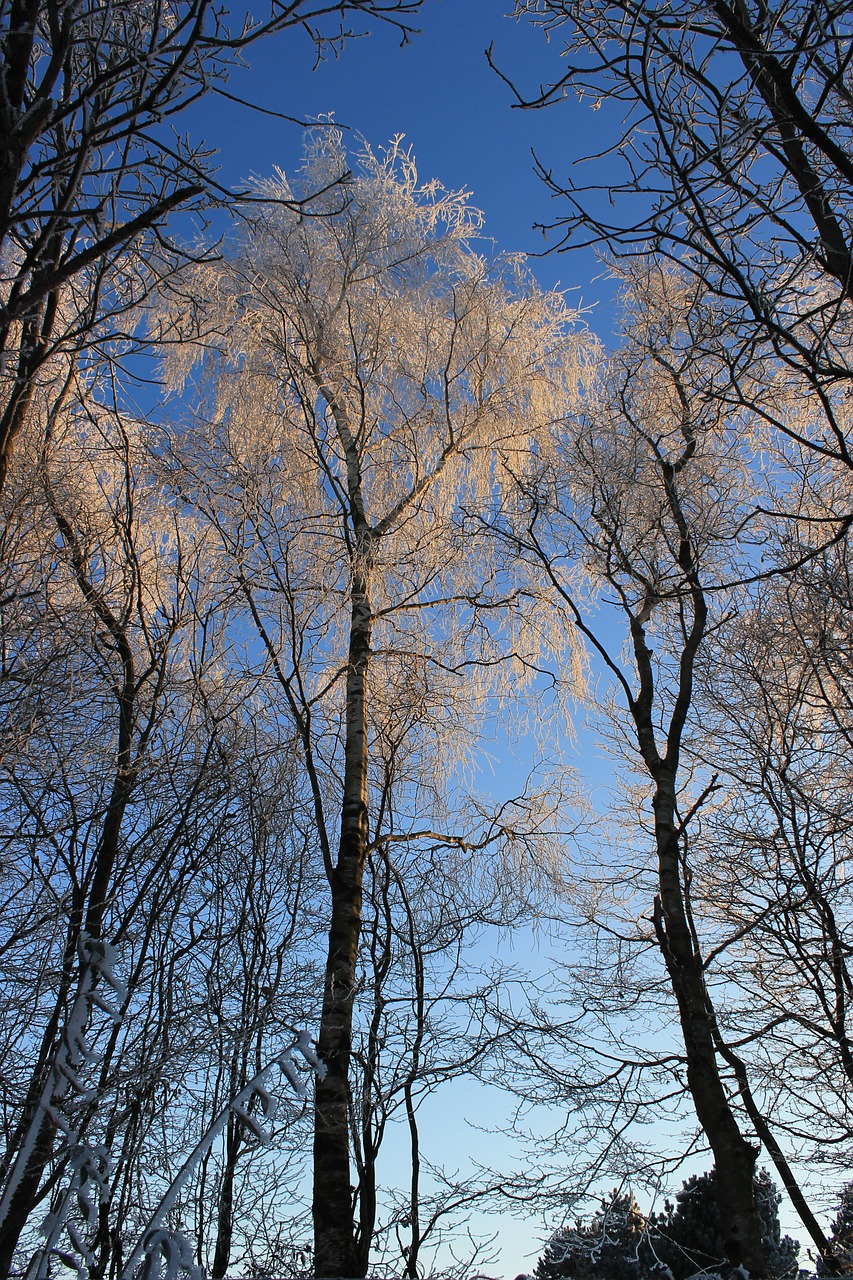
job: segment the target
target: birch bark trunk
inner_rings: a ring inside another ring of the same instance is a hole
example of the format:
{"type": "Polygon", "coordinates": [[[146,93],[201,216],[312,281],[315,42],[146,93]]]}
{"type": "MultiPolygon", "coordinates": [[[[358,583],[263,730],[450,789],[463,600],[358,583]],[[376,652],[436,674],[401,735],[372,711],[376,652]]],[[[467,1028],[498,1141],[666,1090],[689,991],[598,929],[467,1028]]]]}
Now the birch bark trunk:
{"type": "Polygon", "coordinates": [[[327,1072],[322,1080],[317,1079],[315,1096],[313,1214],[314,1230],[314,1268],[316,1277],[356,1277],[365,1275],[367,1249],[358,1250],[355,1236],[350,1161],[349,1116],[349,1080],[357,961],[362,922],[362,891],[368,839],[368,674],[373,620],[370,599],[370,578],[373,537],[361,504],[361,478],[354,444],[341,414],[335,412],[347,452],[349,490],[356,535],[352,556],[351,609],[346,688],[344,772],[338,857],[330,878],[331,912],[322,1009],[317,1045],[327,1072]]]}

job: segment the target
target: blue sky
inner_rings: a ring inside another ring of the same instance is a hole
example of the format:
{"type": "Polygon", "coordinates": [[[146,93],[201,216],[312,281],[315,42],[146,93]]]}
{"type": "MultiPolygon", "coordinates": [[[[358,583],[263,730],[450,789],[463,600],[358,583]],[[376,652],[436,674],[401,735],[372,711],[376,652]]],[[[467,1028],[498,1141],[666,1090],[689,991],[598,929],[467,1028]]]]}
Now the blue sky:
{"type": "MultiPolygon", "coordinates": [[[[513,110],[511,92],[489,67],[484,52],[491,43],[496,64],[521,85],[531,90],[562,71],[559,33],[550,40],[529,22],[504,16],[511,0],[426,0],[416,23],[421,33],[403,48],[394,29],[374,24],[369,35],[349,43],[342,54],[313,69],[314,49],[306,33],[298,30],[250,49],[248,67],[233,74],[227,90],[270,110],[309,120],[328,113],[376,147],[401,132],[413,147],[423,179],[437,178],[450,188],[467,188],[486,216],[486,232],[500,249],[541,255],[550,242],[532,224],[551,221],[559,209],[534,171],[533,151],[557,173],[565,172],[591,147],[597,146],[605,114],[573,99],[546,111],[513,110]]],[[[182,126],[219,149],[220,179],[226,186],[240,185],[249,175],[268,175],[275,165],[287,170],[298,163],[301,143],[299,127],[209,96],[200,107],[182,119],[182,126]]],[[[542,284],[571,290],[572,300],[590,303],[610,289],[598,280],[603,270],[591,252],[541,256],[531,263],[542,284]]]]}

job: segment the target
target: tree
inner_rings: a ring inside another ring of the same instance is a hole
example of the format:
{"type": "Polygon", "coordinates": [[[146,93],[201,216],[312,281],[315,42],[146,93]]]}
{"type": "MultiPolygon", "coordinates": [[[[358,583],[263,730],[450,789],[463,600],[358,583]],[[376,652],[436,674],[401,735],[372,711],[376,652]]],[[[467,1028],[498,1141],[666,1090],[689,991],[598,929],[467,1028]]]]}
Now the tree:
{"type": "MultiPolygon", "coordinates": [[[[784,579],[758,583],[734,620],[716,636],[701,678],[700,713],[707,742],[697,742],[697,754],[723,783],[696,854],[706,866],[700,911],[724,921],[728,935],[723,962],[731,984],[730,1023],[736,1029],[741,1086],[770,1124],[814,1161],[835,1166],[850,1132],[844,1099],[850,1086],[849,973],[850,923],[845,881],[849,859],[850,726],[844,636],[850,607],[846,543],[828,549],[784,579]]],[[[812,1235],[822,1253],[828,1244],[812,1235]]]]}
{"type": "Polygon", "coordinates": [[[653,929],[678,1010],[688,1089],[720,1174],[717,1186],[729,1258],[757,1275],[767,1274],[752,1183],[758,1149],[743,1132],[727,1080],[714,997],[706,978],[706,958],[693,906],[691,826],[709,793],[690,794],[690,769],[684,769],[697,664],[709,631],[725,613],[727,596],[718,584],[729,576],[740,546],[761,535],[750,470],[743,463],[739,435],[730,431],[726,406],[706,389],[713,376],[718,313],[705,305],[704,286],[683,275],[651,265],[624,276],[625,343],[601,368],[601,381],[584,414],[564,421],[554,432],[551,454],[541,449],[542,472],[520,485],[526,504],[526,522],[508,516],[500,530],[524,556],[539,562],[561,607],[615,682],[627,709],[631,748],[651,787],[656,884],[651,913],[653,929]],[[582,565],[594,601],[606,590],[624,626],[633,669],[628,674],[605,635],[583,611],[578,565],[582,565]]]}
{"type": "MultiPolygon", "coordinates": [[[[320,935],[317,876],[309,870],[313,861],[310,813],[293,746],[256,722],[250,725],[239,705],[240,685],[236,678],[231,717],[220,729],[217,769],[227,780],[228,803],[207,868],[205,897],[197,917],[205,923],[183,970],[195,997],[190,1016],[194,1026],[194,1049],[183,1079],[176,1073],[172,1115],[185,1115],[182,1138],[179,1122],[164,1164],[178,1165],[189,1144],[274,1056],[296,1027],[309,1025],[316,1004],[317,966],[314,958],[320,935]],[[193,1081],[200,1096],[191,1102],[193,1081]]],[[[273,1118],[255,1110],[257,1122],[267,1129],[269,1140],[234,1110],[220,1139],[199,1162],[198,1176],[189,1184],[183,1212],[198,1263],[213,1277],[222,1277],[237,1259],[271,1272],[287,1271],[294,1265],[290,1243],[279,1251],[263,1244],[263,1219],[287,1218],[305,1162],[302,1150],[308,1132],[304,1108],[287,1108],[273,1118]]]]}
{"type": "MultiPolygon", "coordinates": [[[[512,1052],[495,1023],[493,1008],[505,1000],[508,981],[503,964],[477,962],[475,948],[487,928],[491,934],[525,923],[541,909],[541,893],[534,883],[507,890],[505,865],[483,849],[475,864],[445,848],[420,847],[378,851],[366,864],[358,1004],[352,1055],[351,1116],[359,1245],[371,1254],[374,1271],[404,1264],[407,1277],[417,1280],[432,1253],[456,1233],[459,1216],[506,1184],[506,1171],[497,1177],[445,1173],[430,1159],[431,1137],[420,1116],[421,1105],[445,1084],[462,1076],[480,1076],[503,1050],[512,1052]],[[381,1198],[376,1166],[387,1131],[395,1119],[407,1126],[409,1178],[405,1177],[406,1158],[395,1152],[396,1185],[381,1198]]],[[[473,1259],[472,1263],[482,1243],[472,1238],[473,1259]]]]}
{"type": "Polygon", "coordinates": [[[316,886],[309,877],[313,832],[290,726],[284,736],[251,715],[251,690],[240,682],[217,600],[206,531],[171,500],[145,424],[119,414],[90,372],[59,403],[49,397],[50,421],[30,423],[3,499],[8,557],[3,563],[2,669],[0,673],[4,879],[8,900],[0,928],[0,1060],[3,1074],[2,1253],[6,1274],[51,1265],[52,1255],[66,1253],[94,1280],[117,1280],[184,1162],[224,1109],[226,1121],[175,1196],[160,1232],[173,1227],[195,1237],[184,1258],[210,1266],[228,1253],[252,1253],[259,1263],[289,1264],[290,1254],[245,1239],[265,1212],[277,1212],[293,1187],[282,1168],[304,1141],[305,1126],[287,1110],[274,1126],[275,1149],[260,1141],[265,1119],[256,1101],[244,1097],[242,1113],[228,1107],[311,1019],[316,1004],[316,886]]]}
{"type": "MultiPolygon", "coordinates": [[[[533,95],[517,93],[517,106],[540,109],[576,95],[581,104],[614,104],[622,130],[601,151],[609,166],[601,179],[579,187],[542,168],[548,185],[569,207],[553,224],[563,232],[563,244],[602,244],[610,254],[629,258],[651,253],[695,274],[716,296],[728,319],[729,384],[723,393],[733,405],[758,403],[749,385],[757,364],[765,367],[765,387],[778,378],[799,385],[812,410],[804,423],[785,422],[765,403],[760,410],[774,428],[847,469],[851,466],[847,425],[837,412],[839,394],[850,380],[850,313],[853,249],[850,191],[853,174],[849,79],[851,16],[849,5],[828,0],[775,0],[770,4],[736,0],[654,0],[602,0],[591,5],[552,0],[517,0],[516,12],[566,37],[565,60],[559,78],[533,95]],[[629,210],[624,220],[614,220],[612,209],[629,210]]],[[[850,526],[847,508],[838,511],[826,534],[838,536],[850,526]]]]}
{"type": "Polygon", "coordinates": [[[4,1011],[4,1031],[17,1046],[4,1097],[7,1142],[2,1168],[0,1255],[4,1271],[35,1207],[52,1192],[76,1145],[84,1144],[94,1108],[80,1075],[88,1070],[83,1042],[94,1037],[104,1049],[103,1071],[107,1072],[120,1042],[121,1013],[137,994],[135,982],[116,986],[114,954],[125,935],[141,927],[134,978],[145,971],[159,940],[152,920],[141,926],[149,901],[164,914],[194,865],[191,858],[166,890],[176,858],[187,846],[194,807],[206,788],[204,735],[198,735],[198,704],[184,662],[204,549],[174,524],[147,467],[139,435],[96,400],[75,396],[72,385],[31,437],[20,482],[10,488],[5,532],[14,553],[6,567],[4,620],[4,836],[9,907],[3,922],[3,961],[7,990],[27,1013],[23,1028],[4,1011]],[[115,990],[112,1006],[98,987],[115,990]]]}
{"type": "MultiPolygon", "coordinates": [[[[663,1213],[654,1217],[651,1227],[656,1258],[678,1280],[685,1280],[701,1271],[729,1275],[731,1270],[720,1220],[716,1187],[716,1170],[687,1178],[673,1203],[668,1202],[663,1213]]],[[[766,1170],[761,1169],[755,1179],[755,1200],[761,1224],[762,1242],[769,1275],[777,1280],[796,1280],[799,1245],[788,1236],[782,1236],[779,1222],[778,1209],[781,1198],[766,1170]]]]}
{"type": "MultiPolygon", "coordinates": [[[[837,1255],[841,1258],[845,1274],[849,1274],[853,1263],[853,1184],[847,1183],[841,1190],[836,1216],[831,1228],[830,1241],[837,1255]]],[[[824,1273],[819,1261],[818,1268],[818,1274],[824,1273]]]]}
{"type": "Polygon", "coordinates": [[[364,1275],[370,1242],[354,1223],[349,1138],[352,1045],[365,870],[369,860],[421,847],[526,858],[525,828],[536,834],[535,798],[491,819],[472,808],[461,818],[451,753],[465,752],[487,689],[500,689],[504,671],[530,672],[539,642],[514,609],[521,588],[500,567],[481,521],[503,483],[498,457],[516,471],[526,465],[531,433],[571,401],[579,368],[563,299],[539,293],[516,260],[488,264],[471,247],[481,222],[464,197],[418,181],[413,161],[396,141],[381,158],[365,150],[342,203],[335,187],[349,167],[339,136],[325,129],[312,135],[298,185],[279,177],[258,186],[267,206],[246,210],[245,233],[222,263],[204,265],[193,275],[191,306],[176,305],[160,320],[159,338],[175,345],[171,376],[178,385],[202,358],[196,426],[172,431],[176,488],[214,528],[221,547],[221,573],[253,623],[258,684],[276,688],[278,711],[294,725],[313,798],[316,828],[329,890],[329,942],[317,1048],[327,1071],[316,1087],[314,1143],[315,1268],[317,1276],[364,1275]]]}
{"type": "Polygon", "coordinates": [[[12,450],[26,420],[43,367],[57,351],[85,351],[92,343],[134,331],[134,318],[123,319],[147,292],[154,278],[151,267],[183,256],[163,238],[162,227],[173,209],[198,207],[229,196],[214,181],[209,150],[179,138],[165,124],[203,95],[220,91],[240,53],[257,40],[291,28],[307,29],[319,51],[344,42],[347,14],[394,23],[406,37],[406,19],[417,11],[421,0],[274,0],[268,17],[258,22],[239,6],[230,12],[205,0],[179,0],[164,7],[150,0],[124,0],[106,7],[92,0],[5,0],[0,8],[0,134],[6,139],[0,169],[0,490],[5,482],[12,450]]]}
{"type": "Polygon", "coordinates": [[[534,1271],[535,1280],[561,1280],[564,1276],[570,1280],[636,1280],[649,1274],[651,1257],[646,1237],[648,1224],[632,1194],[620,1194],[616,1188],[609,1200],[603,1198],[599,1209],[588,1224],[579,1218],[573,1228],[563,1228],[553,1235],[534,1271]]]}
{"type": "MultiPolygon", "coordinates": [[[[574,1227],[555,1232],[534,1272],[538,1280],[599,1280],[649,1280],[656,1276],[684,1280],[701,1273],[726,1276],[733,1272],[720,1222],[715,1169],[709,1172],[686,1179],[673,1202],[667,1201],[663,1212],[645,1217],[633,1196],[615,1191],[588,1223],[579,1218],[574,1227]]],[[[778,1280],[796,1280],[799,1245],[789,1237],[782,1237],[778,1213],[780,1196],[765,1169],[755,1177],[754,1190],[769,1275],[778,1280]]]]}
{"type": "MultiPolygon", "coordinates": [[[[516,92],[516,106],[534,110],[577,98],[576,109],[607,107],[614,132],[586,164],[602,166],[586,184],[576,184],[545,163],[540,169],[553,195],[562,197],[562,211],[551,225],[562,233],[559,249],[579,244],[602,246],[629,273],[648,258],[692,275],[719,317],[709,349],[706,333],[689,334],[698,355],[712,356],[703,376],[687,392],[701,402],[716,398],[720,413],[743,430],[745,460],[760,434],[778,469],[757,502],[775,523],[762,529],[763,555],[739,560],[745,581],[799,568],[846,538],[851,523],[845,472],[850,471],[849,416],[844,395],[850,379],[850,166],[849,89],[850,7],[843,4],[685,2],[576,4],[547,0],[518,0],[516,13],[567,39],[560,76],[535,93],[516,92]]],[[[737,1078],[741,1101],[796,1200],[797,1183],[750,1090],[747,1067],[719,1037],[716,1050],[737,1078]]],[[[816,943],[824,924],[799,946],[801,991],[808,989],[806,950],[816,943]]],[[[818,978],[825,994],[844,986],[843,967],[836,963],[837,979],[818,978]]],[[[696,752],[713,777],[713,743],[696,752]]],[[[809,1227],[820,1249],[827,1241],[812,1214],[809,1227]]],[[[712,590],[727,590],[728,570],[712,590]]],[[[809,1209],[800,1195],[797,1206],[808,1217],[809,1209]]],[[[828,1035],[820,1053],[831,1055],[828,1035]]]]}

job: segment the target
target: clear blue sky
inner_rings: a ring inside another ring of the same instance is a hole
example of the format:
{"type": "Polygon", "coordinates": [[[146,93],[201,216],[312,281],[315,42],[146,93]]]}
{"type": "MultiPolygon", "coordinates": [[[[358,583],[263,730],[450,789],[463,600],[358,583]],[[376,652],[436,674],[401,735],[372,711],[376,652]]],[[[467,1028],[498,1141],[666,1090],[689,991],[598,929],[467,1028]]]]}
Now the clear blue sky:
{"type": "MultiPolygon", "coordinates": [[[[379,147],[396,133],[404,133],[414,150],[423,179],[439,178],[447,187],[468,189],[486,216],[486,232],[501,250],[540,254],[549,244],[533,224],[550,221],[559,209],[534,171],[533,151],[559,174],[597,143],[605,114],[573,99],[545,112],[511,109],[512,93],[488,66],[484,50],[493,43],[493,57],[502,70],[530,90],[562,71],[559,36],[548,42],[540,28],[504,16],[512,0],[426,0],[416,23],[421,33],[403,48],[394,29],[373,23],[369,36],[350,42],[341,56],[312,69],[314,49],[306,33],[298,30],[249,50],[250,67],[233,75],[227,89],[263,107],[307,120],[332,112],[336,120],[379,147]]],[[[196,138],[202,136],[220,151],[220,181],[231,187],[249,176],[269,174],[275,165],[287,170],[298,162],[301,143],[298,127],[211,97],[181,122],[196,138]]],[[[544,287],[559,284],[587,304],[610,289],[593,282],[602,269],[589,251],[543,257],[531,263],[544,287]]]]}

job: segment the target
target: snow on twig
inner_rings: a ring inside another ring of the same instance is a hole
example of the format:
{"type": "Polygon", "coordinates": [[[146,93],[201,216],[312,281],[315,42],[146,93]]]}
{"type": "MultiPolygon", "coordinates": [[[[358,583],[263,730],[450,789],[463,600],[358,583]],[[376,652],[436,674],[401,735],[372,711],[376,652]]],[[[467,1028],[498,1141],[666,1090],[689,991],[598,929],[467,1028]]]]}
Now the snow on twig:
{"type": "Polygon", "coordinates": [[[191,1246],[179,1232],[170,1232],[161,1225],[202,1158],[210,1149],[227,1124],[230,1115],[234,1114],[265,1144],[271,1140],[270,1133],[260,1120],[249,1111],[253,1098],[259,1098],[263,1117],[271,1122],[275,1117],[276,1103],[266,1086],[276,1066],[300,1098],[306,1097],[306,1086],[297,1069],[293,1054],[298,1054],[320,1079],[325,1075],[325,1066],[317,1056],[308,1032],[302,1030],[285,1050],[270,1061],[218,1114],[187,1158],[161,1199],[121,1273],[120,1280],[174,1280],[183,1273],[191,1280],[198,1280],[200,1272],[193,1259],[191,1246]]]}

